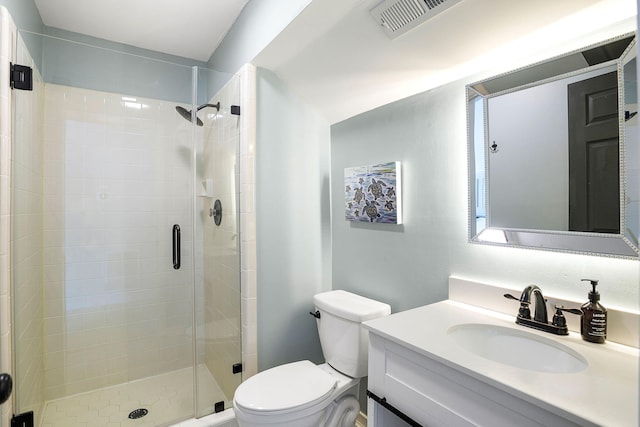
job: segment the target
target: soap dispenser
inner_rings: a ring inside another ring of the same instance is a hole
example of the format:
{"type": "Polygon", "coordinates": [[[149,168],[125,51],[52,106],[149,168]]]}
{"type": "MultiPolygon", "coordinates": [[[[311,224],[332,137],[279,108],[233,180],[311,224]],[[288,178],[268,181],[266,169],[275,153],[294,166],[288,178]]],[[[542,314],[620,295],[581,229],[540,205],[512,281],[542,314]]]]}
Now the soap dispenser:
{"type": "Polygon", "coordinates": [[[600,295],[596,289],[599,281],[588,279],[581,280],[591,282],[592,288],[588,295],[589,301],[581,306],[582,315],[581,324],[581,334],[583,339],[590,342],[599,343],[604,343],[606,339],[607,327],[607,309],[599,303],[600,295]]]}

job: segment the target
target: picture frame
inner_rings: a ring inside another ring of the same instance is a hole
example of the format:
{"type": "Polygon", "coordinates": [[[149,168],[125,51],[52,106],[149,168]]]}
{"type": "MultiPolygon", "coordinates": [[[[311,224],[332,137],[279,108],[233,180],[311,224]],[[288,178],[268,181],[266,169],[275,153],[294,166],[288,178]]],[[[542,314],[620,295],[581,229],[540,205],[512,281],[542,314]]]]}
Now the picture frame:
{"type": "Polygon", "coordinates": [[[397,161],[345,168],[344,173],[345,209],[345,220],[350,221],[374,223],[402,224],[401,181],[401,162],[397,161]]]}

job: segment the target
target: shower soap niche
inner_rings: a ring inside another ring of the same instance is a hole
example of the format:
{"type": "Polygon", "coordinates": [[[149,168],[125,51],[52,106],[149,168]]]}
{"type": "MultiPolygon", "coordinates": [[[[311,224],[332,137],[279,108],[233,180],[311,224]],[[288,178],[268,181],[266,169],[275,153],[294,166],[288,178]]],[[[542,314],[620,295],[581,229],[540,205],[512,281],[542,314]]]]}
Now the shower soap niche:
{"type": "Polygon", "coordinates": [[[213,198],[213,179],[206,179],[201,181],[201,191],[199,195],[201,197],[206,197],[213,198]]]}

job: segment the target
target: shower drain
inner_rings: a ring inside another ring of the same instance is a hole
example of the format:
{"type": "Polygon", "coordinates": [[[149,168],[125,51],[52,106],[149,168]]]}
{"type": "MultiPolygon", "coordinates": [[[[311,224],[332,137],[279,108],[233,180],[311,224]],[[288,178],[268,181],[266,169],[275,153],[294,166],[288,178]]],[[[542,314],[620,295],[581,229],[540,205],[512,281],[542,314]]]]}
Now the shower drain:
{"type": "Polygon", "coordinates": [[[148,410],[143,408],[139,408],[130,412],[128,416],[129,419],[138,419],[143,417],[148,414],[148,410]]]}

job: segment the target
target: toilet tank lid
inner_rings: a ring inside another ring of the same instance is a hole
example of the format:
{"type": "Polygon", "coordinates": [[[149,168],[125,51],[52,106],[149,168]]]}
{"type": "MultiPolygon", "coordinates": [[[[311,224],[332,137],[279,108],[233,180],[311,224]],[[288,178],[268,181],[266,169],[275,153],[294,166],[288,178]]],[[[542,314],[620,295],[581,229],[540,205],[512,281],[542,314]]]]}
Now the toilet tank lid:
{"type": "Polygon", "coordinates": [[[387,304],[342,290],[335,290],[318,294],[313,297],[314,304],[318,310],[324,311],[336,316],[338,316],[354,322],[363,322],[372,319],[389,315],[391,311],[391,307],[387,304]]]}

